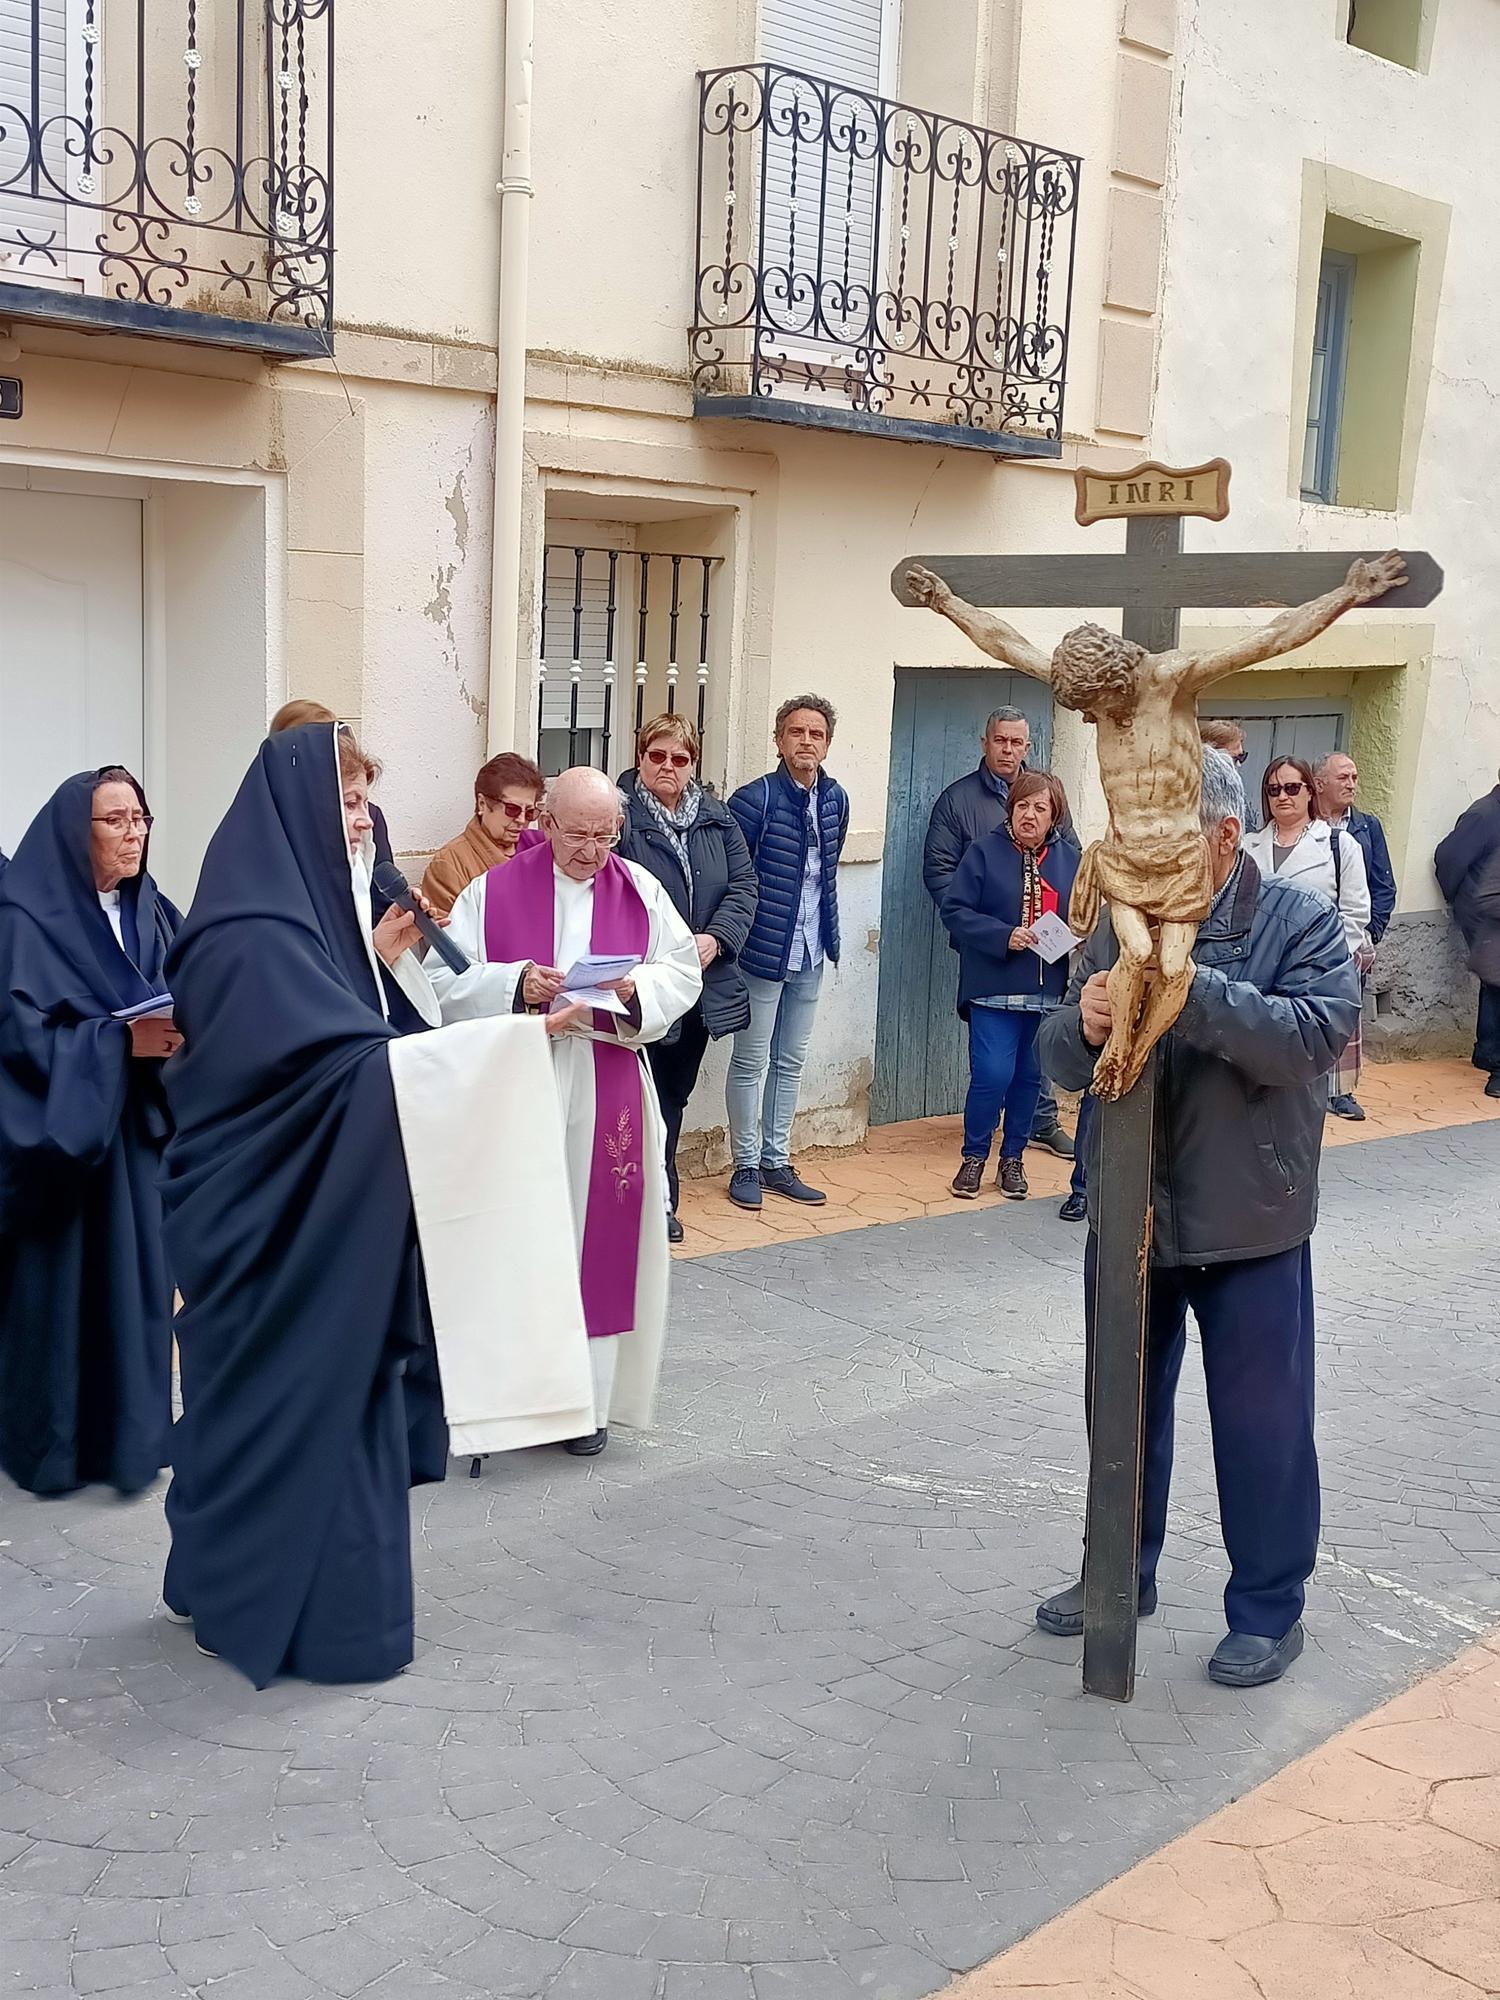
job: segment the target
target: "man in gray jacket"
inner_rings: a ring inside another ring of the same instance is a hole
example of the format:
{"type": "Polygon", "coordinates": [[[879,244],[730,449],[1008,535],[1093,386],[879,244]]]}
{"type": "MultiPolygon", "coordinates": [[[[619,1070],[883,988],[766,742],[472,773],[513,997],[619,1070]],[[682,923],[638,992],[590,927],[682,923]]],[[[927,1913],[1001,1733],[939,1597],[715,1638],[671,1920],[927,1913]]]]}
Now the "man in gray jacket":
{"type": "MultiPolygon", "coordinates": [[[[1204,749],[1202,818],[1213,861],[1215,899],[1194,948],[1195,977],[1186,1005],[1161,1048],[1147,1341],[1145,1439],[1139,1603],[1142,1616],[1156,1609],[1156,1570],[1164,1539],[1173,1452],[1174,1404],[1190,1307],[1200,1329],[1224,1541],[1232,1569],[1224,1600],[1228,1632],[1207,1666],[1211,1679],[1230,1686],[1276,1681],[1301,1651],[1304,1586],[1314,1567],[1319,1523],[1319,1484],[1314,1432],[1314,1323],[1310,1239],[1315,1223],[1327,1077],[1359,1019],[1359,982],[1337,911],[1324,898],[1260,873],[1239,848],[1246,804],[1238,772],[1223,752],[1204,749]]],[[[1106,915],[1079,957],[1064,1006],[1044,1022],[1038,1045],[1048,1073],[1067,1088],[1084,1088],[1111,1026],[1105,976],[1116,950],[1106,915]]],[[[1044,1631],[1067,1636],[1082,1630],[1082,1585],[1077,1583],[1038,1607],[1037,1622],[1044,1631]]],[[[1097,1241],[1092,1213],[1085,1262],[1085,1299],[1091,1369],[1097,1241]]],[[[1099,1183],[1097,1156],[1087,1163],[1090,1208],[1099,1183]]]]}

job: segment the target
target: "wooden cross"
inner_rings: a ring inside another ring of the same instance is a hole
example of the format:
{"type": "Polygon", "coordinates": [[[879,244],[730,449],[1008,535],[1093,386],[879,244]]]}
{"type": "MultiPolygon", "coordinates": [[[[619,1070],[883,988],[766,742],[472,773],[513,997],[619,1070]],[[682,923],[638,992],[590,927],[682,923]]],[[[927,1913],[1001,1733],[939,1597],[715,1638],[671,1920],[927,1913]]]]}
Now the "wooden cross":
{"type": "MultiPolygon", "coordinates": [[[[1218,459],[1184,470],[1149,462],[1127,473],[1076,472],[1079,524],[1123,519],[1127,525],[1124,555],[923,557],[902,559],[891,580],[898,601],[913,605],[906,572],[917,561],[972,605],[991,608],[1121,606],[1123,636],[1153,654],[1177,648],[1181,611],[1186,608],[1282,607],[1306,602],[1340,587],[1356,553],[1184,554],[1182,519],[1191,515],[1222,521],[1228,514],[1229,465],[1218,459]]],[[[1118,1102],[1099,1102],[1101,1176],[1094,1203],[1098,1239],[1084,1583],[1084,1687],[1093,1694],[1126,1702],[1134,1687],[1143,1452],[1145,1337],[1152,1230],[1151,1196],[1157,1054],[1153,1049],[1138,1085],[1118,1102]]],[[[1442,590],[1442,571],[1430,555],[1406,554],[1408,581],[1381,598],[1381,608],[1424,607],[1442,590]]]]}

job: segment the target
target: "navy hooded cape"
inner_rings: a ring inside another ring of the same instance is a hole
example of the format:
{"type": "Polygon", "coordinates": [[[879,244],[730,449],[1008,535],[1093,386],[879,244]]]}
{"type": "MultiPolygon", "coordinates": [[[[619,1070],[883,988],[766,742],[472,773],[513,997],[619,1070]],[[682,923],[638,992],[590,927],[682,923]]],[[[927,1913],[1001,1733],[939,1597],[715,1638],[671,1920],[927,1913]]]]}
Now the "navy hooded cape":
{"type": "Polygon", "coordinates": [[[136,960],[123,951],[99,902],[90,857],[90,830],[96,771],[70,777],[39,812],[0,879],[0,1466],[23,1487],[52,1495],[98,1480],[131,1494],[149,1484],[167,1460],[170,1425],[171,1287],[162,1246],[157,1170],[168,1127],[159,1061],[133,1058],[130,1030],[112,1013],[165,991],[162,960],[181,918],[147,873],[149,841],[138,876],[120,883],[122,926],[136,960]]]}
{"type": "Polygon", "coordinates": [[[319,1681],[380,1680],[412,1659],[413,1616],[407,1487],[417,1478],[443,1476],[447,1437],[415,1471],[408,1442],[407,1361],[430,1358],[430,1332],[386,1046],[394,1032],[379,1007],[374,966],[351,891],[334,728],[318,725],[282,732],[264,743],[208,850],[191,913],[167,965],[185,1042],[168,1083],[176,1131],[166,1156],[167,1240],[183,1301],[177,1324],[183,1398],[166,1509],[173,1543],[163,1592],[170,1607],[192,1617],[200,1645],[234,1663],[259,1687],[281,1672],[319,1681]]]}

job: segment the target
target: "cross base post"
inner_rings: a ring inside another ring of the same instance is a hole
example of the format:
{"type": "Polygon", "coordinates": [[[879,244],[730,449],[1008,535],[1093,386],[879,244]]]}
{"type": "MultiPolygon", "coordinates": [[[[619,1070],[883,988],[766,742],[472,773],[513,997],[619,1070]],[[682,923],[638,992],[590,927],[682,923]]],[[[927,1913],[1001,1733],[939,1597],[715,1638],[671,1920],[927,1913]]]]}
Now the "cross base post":
{"type": "Polygon", "coordinates": [[[1153,1049],[1139,1082],[1123,1100],[1099,1103],[1101,1169],[1095,1205],[1098,1236],[1088,1393],[1090,1452],[1084,1572],[1084,1689],[1098,1697],[1123,1702],[1132,1698],[1135,1676],[1144,1414],[1145,1343],[1152,1222],[1151,1192],[1158,1052],[1153,1049]]]}

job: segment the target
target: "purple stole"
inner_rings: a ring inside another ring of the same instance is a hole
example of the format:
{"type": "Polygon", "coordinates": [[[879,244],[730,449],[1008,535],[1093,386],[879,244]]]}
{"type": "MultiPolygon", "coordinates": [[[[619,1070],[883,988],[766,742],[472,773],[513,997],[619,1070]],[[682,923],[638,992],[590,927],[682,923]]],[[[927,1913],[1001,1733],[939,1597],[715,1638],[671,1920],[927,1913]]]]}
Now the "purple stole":
{"type": "MultiPolygon", "coordinates": [[[[638,1258],[647,1173],[640,1059],[636,1052],[612,1041],[594,1041],[592,1046],[596,1108],[593,1149],[583,1230],[581,1288],[588,1337],[618,1335],[634,1327],[638,1258]]],[[[554,866],[550,845],[542,842],[521,847],[510,862],[487,872],[485,890],[485,954],[488,962],[505,964],[526,960],[549,967],[556,949],[554,866]]],[[[596,953],[646,959],[650,935],[649,912],[625,865],[612,855],[594,879],[591,948],[596,953]]],[[[595,1012],[595,1027],[607,1032],[614,1017],[595,1012]]]]}

